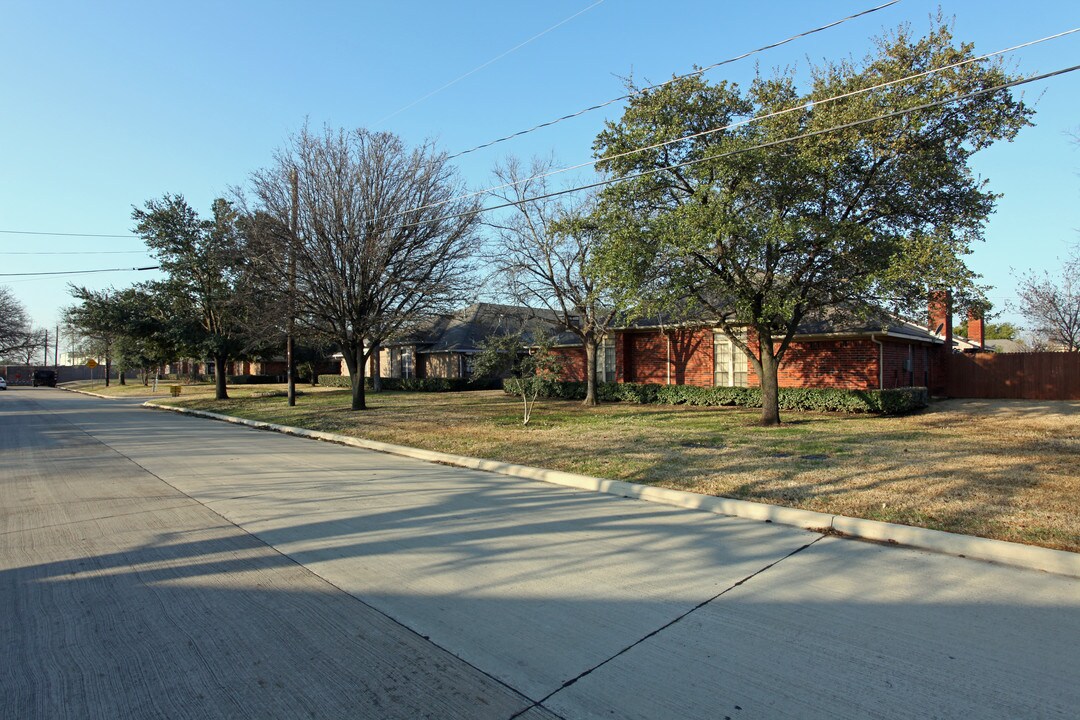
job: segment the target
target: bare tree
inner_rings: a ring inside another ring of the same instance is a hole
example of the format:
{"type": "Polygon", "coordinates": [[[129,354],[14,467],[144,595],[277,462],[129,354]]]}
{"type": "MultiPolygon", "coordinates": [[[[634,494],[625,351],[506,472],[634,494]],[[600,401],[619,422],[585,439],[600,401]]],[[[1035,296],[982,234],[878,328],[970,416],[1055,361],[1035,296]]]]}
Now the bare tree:
{"type": "Polygon", "coordinates": [[[1036,342],[1044,339],[1049,347],[1062,348],[1070,352],[1080,352],[1080,244],[1073,248],[1071,258],[1063,264],[1060,277],[1056,278],[1044,271],[1041,275],[1031,272],[1019,276],[1019,312],[1029,321],[1036,336],[1036,342]]]}
{"type": "MultiPolygon", "coordinates": [[[[16,357],[20,363],[29,366],[34,364],[35,359],[43,354],[43,349],[45,341],[45,335],[46,331],[40,328],[36,328],[28,327],[23,337],[22,345],[14,351],[16,357]]],[[[47,353],[44,353],[45,357],[42,364],[48,364],[47,353]]]]}
{"type": "MultiPolygon", "coordinates": [[[[265,231],[258,234],[254,255],[264,264],[286,269],[292,253],[296,278],[295,312],[319,334],[339,344],[352,379],[352,410],[365,409],[365,365],[374,347],[419,318],[447,311],[468,295],[470,263],[479,206],[476,199],[460,199],[463,187],[444,156],[429,143],[409,151],[394,134],[325,129],[318,135],[305,128],[276,154],[275,165],[252,174],[251,182],[259,212],[275,221],[258,223],[265,231]],[[296,223],[294,232],[292,190],[294,172],[297,186],[296,223]]],[[[278,272],[275,293],[287,292],[287,273],[278,272]]]]}
{"type": "Polygon", "coordinates": [[[590,273],[590,265],[600,241],[599,230],[590,223],[582,205],[573,205],[563,198],[543,198],[550,193],[545,176],[553,169],[551,160],[534,160],[527,170],[516,158],[510,157],[493,171],[503,187],[493,192],[501,201],[514,203],[514,210],[502,220],[489,223],[496,231],[496,242],[490,260],[506,292],[519,304],[544,307],[555,315],[563,329],[577,336],[582,342],[585,355],[586,405],[598,405],[596,386],[598,349],[615,320],[619,305],[612,287],[590,273]]]}
{"type": "Polygon", "coordinates": [[[0,287],[0,357],[16,355],[25,348],[30,339],[31,331],[29,318],[23,305],[7,287],[0,287]]]}

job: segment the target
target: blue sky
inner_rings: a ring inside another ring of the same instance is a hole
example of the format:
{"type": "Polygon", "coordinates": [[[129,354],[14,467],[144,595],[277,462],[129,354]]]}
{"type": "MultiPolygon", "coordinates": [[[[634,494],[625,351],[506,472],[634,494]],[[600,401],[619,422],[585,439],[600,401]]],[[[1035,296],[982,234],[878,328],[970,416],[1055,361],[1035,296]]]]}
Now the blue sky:
{"type": "MultiPolygon", "coordinates": [[[[448,152],[458,151],[622,94],[622,76],[656,82],[875,6],[886,0],[812,2],[723,3],[685,0],[548,0],[544,2],[198,2],[0,2],[0,230],[129,235],[131,207],[167,192],[182,193],[200,212],[256,169],[270,164],[273,151],[304,123],[391,130],[413,144],[432,137],[448,152]]],[[[990,298],[999,307],[1015,293],[1010,269],[1054,270],[1080,234],[1080,145],[1067,134],[1080,132],[1080,71],[1026,87],[1025,98],[1036,103],[1036,127],[1024,129],[1016,140],[977,155],[973,167],[1003,198],[969,264],[995,287],[990,298]]],[[[905,21],[922,33],[939,6],[938,0],[903,0],[892,7],[707,74],[709,78],[747,81],[758,63],[764,70],[867,53],[874,36],[905,21]]],[[[985,53],[1080,26],[1076,2],[941,1],[941,10],[955,19],[955,35],[985,53]]],[[[137,240],[0,233],[0,274],[130,267],[152,264],[137,240]],[[126,252],[133,254],[32,255],[15,253],[126,252]]],[[[616,105],[462,158],[458,164],[464,180],[475,190],[491,184],[491,166],[509,153],[524,157],[553,154],[566,166],[590,159],[592,141],[605,119],[618,119],[622,106],[616,105]]],[[[26,305],[37,325],[55,326],[70,281],[98,288],[149,279],[153,273],[118,272],[51,278],[0,278],[26,305]]],[[[1015,70],[1025,75],[1080,64],[1080,33],[1012,54],[1015,70]]]]}

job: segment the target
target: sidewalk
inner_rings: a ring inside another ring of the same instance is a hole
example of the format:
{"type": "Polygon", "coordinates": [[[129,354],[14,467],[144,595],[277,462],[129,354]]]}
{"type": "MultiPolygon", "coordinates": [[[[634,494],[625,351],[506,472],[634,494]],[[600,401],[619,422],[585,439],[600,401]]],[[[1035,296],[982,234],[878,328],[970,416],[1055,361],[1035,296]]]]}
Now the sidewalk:
{"type": "Polygon", "coordinates": [[[246,429],[215,422],[85,400],[102,416],[88,432],[293,560],[538,703],[565,717],[1070,717],[1080,702],[1074,671],[1080,660],[1080,580],[903,548],[851,541],[780,525],[686,510],[246,429]]]}
{"type": "Polygon", "coordinates": [[[574,488],[737,517],[777,523],[843,537],[880,542],[971,558],[1080,578],[1080,554],[1028,545],[820,512],[695,493],[526,466],[494,460],[487,460],[391,444],[343,435],[263,422],[210,412],[164,405],[151,400],[144,403],[146,407],[228,422],[249,427],[372,450],[436,463],[497,473],[514,477],[527,478],[574,488]]]}

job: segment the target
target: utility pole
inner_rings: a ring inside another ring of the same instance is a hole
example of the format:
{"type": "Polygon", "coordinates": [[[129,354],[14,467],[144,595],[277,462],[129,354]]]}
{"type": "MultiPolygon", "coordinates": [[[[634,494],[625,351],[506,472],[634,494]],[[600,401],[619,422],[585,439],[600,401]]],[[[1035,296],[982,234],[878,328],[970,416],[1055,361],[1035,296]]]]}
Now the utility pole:
{"type": "Polygon", "coordinates": [[[58,370],[58,350],[60,331],[60,327],[57,323],[54,339],[54,370],[58,370]]]}
{"type": "Polygon", "coordinates": [[[289,286],[288,305],[286,361],[287,363],[287,403],[290,408],[296,405],[294,342],[295,319],[296,269],[296,247],[298,231],[298,170],[294,167],[291,173],[292,204],[291,209],[291,224],[289,236],[288,261],[289,286]]]}
{"type": "Polygon", "coordinates": [[[46,328],[44,331],[44,342],[43,361],[42,366],[47,367],[48,365],[48,358],[49,340],[48,331],[46,328]]]}

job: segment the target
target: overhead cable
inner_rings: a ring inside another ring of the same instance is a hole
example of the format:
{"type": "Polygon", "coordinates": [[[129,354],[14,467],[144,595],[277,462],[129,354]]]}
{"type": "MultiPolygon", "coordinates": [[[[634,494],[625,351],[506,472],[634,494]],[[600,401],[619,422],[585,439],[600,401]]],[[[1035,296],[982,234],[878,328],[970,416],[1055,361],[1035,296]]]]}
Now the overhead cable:
{"type": "MultiPolygon", "coordinates": [[[[849,98],[909,81],[918,79],[1052,40],[1080,32],[1080,27],[1058,33],[948,65],[935,68],[838,95],[810,101],[794,106],[747,118],[728,124],[646,146],[625,151],[602,159],[608,161],[725,131],[763,120],[849,98]]],[[[398,216],[447,204],[451,202],[489,194],[493,192],[525,183],[596,165],[601,160],[596,159],[536,174],[516,181],[493,186],[440,201],[397,212],[391,216],[398,216]]]]}
{"type": "Polygon", "coordinates": [[[0,230],[0,233],[5,234],[31,235],[48,236],[82,237],[111,238],[138,239],[138,236],[128,235],[98,234],[78,233],[53,232],[31,231],[7,230],[0,230]]]}
{"type": "Polygon", "coordinates": [[[907,114],[979,96],[1073,72],[1080,69],[1080,64],[1070,67],[1005,83],[956,96],[839,125],[709,156],[614,178],[609,178],[595,182],[507,202],[473,211],[461,212],[400,225],[396,229],[413,227],[459,217],[522,205],[527,203],[628,181],[665,171],[687,167],[751,151],[768,148],[907,114]]]}
{"type": "Polygon", "coordinates": [[[120,268],[71,271],[35,272],[17,273],[0,273],[0,277],[14,277],[47,276],[74,275],[111,272],[140,271],[158,270],[161,266],[150,266],[146,267],[120,268]]]}
{"type": "Polygon", "coordinates": [[[134,250],[130,251],[49,251],[45,252],[19,251],[0,251],[0,255],[37,256],[70,255],[95,255],[118,254],[149,254],[149,250],[134,250]]]}
{"type": "Polygon", "coordinates": [[[841,19],[813,29],[799,33],[780,41],[774,42],[682,75],[676,76],[664,82],[637,89],[632,92],[537,125],[447,156],[447,159],[453,159],[565,121],[611,105],[651,90],[663,87],[679,80],[701,75],[718,67],[735,62],[808,36],[834,27],[849,21],[878,11],[896,4],[901,0],[891,0],[890,2],[853,14],[841,19]]]}
{"type": "Polygon", "coordinates": [[[387,120],[409,109],[440,92],[483,69],[528,44],[567,23],[604,2],[604,0],[597,0],[595,2],[556,24],[535,35],[482,64],[412,102],[385,116],[373,124],[380,125],[387,120]]]}

